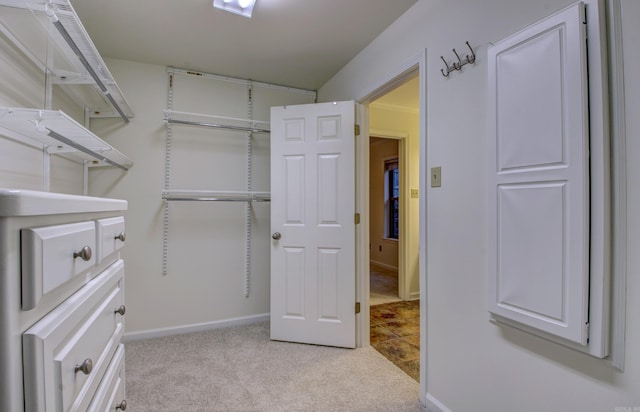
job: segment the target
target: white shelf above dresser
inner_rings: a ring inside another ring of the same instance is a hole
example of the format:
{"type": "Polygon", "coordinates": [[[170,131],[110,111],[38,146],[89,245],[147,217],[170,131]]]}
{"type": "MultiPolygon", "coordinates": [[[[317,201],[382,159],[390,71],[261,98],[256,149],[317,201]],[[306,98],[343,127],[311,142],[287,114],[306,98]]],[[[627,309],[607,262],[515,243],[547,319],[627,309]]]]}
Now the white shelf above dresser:
{"type": "Polygon", "coordinates": [[[42,146],[50,154],[57,154],[64,155],[79,161],[90,161],[91,166],[114,166],[126,171],[132,166],[133,162],[123,154],[115,149],[83,126],[61,111],[45,110],[22,108],[0,108],[0,133],[28,144],[42,146]]]}
{"type": "Polygon", "coordinates": [[[0,189],[0,217],[33,216],[41,216],[71,213],[108,212],[126,210],[128,205],[127,201],[119,199],[104,198],[37,191],[16,189],[0,189]]]}

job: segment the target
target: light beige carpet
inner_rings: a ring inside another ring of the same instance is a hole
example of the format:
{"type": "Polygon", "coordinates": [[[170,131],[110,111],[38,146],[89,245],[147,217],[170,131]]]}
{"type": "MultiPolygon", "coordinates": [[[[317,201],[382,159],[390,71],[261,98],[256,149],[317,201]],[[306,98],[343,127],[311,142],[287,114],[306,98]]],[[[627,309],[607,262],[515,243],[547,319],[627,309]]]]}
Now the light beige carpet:
{"type": "Polygon", "coordinates": [[[127,343],[126,348],[126,376],[128,411],[364,411],[424,411],[419,402],[419,388],[416,382],[372,348],[345,349],[278,342],[269,340],[269,323],[250,325],[127,343]]]}

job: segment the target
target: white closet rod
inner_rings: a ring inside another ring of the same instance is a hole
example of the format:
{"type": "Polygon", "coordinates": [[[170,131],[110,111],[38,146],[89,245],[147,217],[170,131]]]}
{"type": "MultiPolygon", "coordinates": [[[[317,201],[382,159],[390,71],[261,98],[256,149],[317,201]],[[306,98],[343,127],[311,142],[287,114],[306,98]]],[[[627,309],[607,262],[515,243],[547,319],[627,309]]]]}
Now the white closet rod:
{"type": "Polygon", "coordinates": [[[164,201],[215,201],[248,202],[270,202],[270,192],[262,192],[224,191],[202,191],[172,190],[168,191],[166,190],[161,193],[164,201]]]}
{"type": "Polygon", "coordinates": [[[248,132],[255,133],[270,134],[270,130],[256,128],[237,126],[210,123],[171,119],[165,120],[169,123],[187,125],[209,127],[214,128],[218,128],[231,130],[248,132]]]}
{"type": "Polygon", "coordinates": [[[269,129],[256,127],[256,124],[264,124],[268,126],[269,122],[256,120],[222,116],[183,112],[170,110],[166,110],[163,119],[168,124],[174,124],[218,128],[245,132],[267,134],[271,134],[269,129]]]}

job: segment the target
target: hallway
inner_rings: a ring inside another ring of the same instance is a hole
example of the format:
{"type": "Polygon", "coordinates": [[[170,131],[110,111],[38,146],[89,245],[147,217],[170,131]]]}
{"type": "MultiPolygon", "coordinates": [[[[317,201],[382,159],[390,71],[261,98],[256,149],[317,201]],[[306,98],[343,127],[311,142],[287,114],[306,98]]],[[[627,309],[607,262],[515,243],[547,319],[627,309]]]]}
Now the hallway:
{"type": "Polygon", "coordinates": [[[398,288],[397,273],[392,271],[372,266],[370,276],[370,343],[375,349],[415,380],[419,382],[420,356],[420,323],[419,300],[409,301],[401,301],[398,297],[398,288]]]}

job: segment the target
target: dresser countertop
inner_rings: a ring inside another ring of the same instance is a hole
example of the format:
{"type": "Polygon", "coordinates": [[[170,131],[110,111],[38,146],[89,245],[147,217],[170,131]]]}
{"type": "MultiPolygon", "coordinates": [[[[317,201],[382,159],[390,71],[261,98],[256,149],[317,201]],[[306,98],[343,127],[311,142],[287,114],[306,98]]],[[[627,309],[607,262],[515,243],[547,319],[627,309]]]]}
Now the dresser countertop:
{"type": "Polygon", "coordinates": [[[32,216],[77,213],[117,211],[126,210],[129,203],[125,200],[55,193],[17,189],[0,189],[0,217],[19,216],[32,216]]]}

